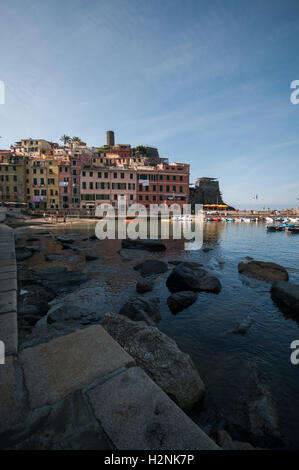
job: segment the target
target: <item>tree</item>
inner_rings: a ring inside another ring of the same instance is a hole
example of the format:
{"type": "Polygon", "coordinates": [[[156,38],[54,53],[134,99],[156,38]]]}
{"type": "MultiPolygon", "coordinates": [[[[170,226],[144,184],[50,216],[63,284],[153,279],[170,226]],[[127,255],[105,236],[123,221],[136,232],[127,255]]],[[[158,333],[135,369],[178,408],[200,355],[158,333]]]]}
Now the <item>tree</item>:
{"type": "Polygon", "coordinates": [[[81,138],[76,136],[74,138],[73,136],[71,140],[74,142],[81,142],[81,138]]]}
{"type": "Polygon", "coordinates": [[[60,141],[64,143],[65,147],[66,145],[71,139],[71,137],[67,135],[64,134],[60,139],[60,141]]]}

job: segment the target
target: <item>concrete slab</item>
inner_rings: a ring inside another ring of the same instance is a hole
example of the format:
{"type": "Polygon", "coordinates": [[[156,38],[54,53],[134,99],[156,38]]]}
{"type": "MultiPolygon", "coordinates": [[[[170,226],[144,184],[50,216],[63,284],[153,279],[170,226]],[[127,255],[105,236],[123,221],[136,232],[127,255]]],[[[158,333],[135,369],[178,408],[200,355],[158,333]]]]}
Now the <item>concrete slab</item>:
{"type": "Polygon", "coordinates": [[[217,445],[151,380],[141,368],[132,367],[90,390],[86,392],[95,415],[101,424],[106,434],[118,450],[193,450],[220,449],[217,445]]]}
{"type": "Polygon", "coordinates": [[[1,297],[1,293],[13,290],[16,291],[17,287],[17,283],[16,278],[15,279],[11,279],[1,280],[0,283],[0,299],[1,297]]]}
{"type": "Polygon", "coordinates": [[[0,263],[0,273],[16,273],[16,264],[9,265],[5,265],[1,264],[1,261],[0,263]]]}
{"type": "Polygon", "coordinates": [[[6,357],[6,363],[0,366],[0,433],[1,433],[12,426],[18,421],[19,414],[19,409],[17,397],[17,386],[16,373],[14,365],[14,360],[12,356],[6,357]]]}
{"type": "MultiPolygon", "coordinates": [[[[0,340],[4,342],[5,346],[5,354],[8,355],[17,353],[18,345],[17,318],[16,312],[12,312],[0,315],[0,340]]],[[[1,373],[1,366],[0,364],[0,375],[1,373]]],[[[1,394],[0,396],[0,402],[1,400],[1,394]]]]}
{"type": "MultiPolygon", "coordinates": [[[[11,312],[16,312],[17,308],[17,304],[16,291],[13,290],[5,292],[1,292],[0,297],[0,314],[11,312]]],[[[1,285],[1,280],[0,283],[1,285]]]]}
{"type": "Polygon", "coordinates": [[[4,280],[15,279],[16,279],[17,275],[16,271],[11,271],[13,272],[0,272],[0,281],[4,280]]]}
{"type": "Polygon", "coordinates": [[[52,340],[48,343],[25,349],[20,354],[20,361],[23,366],[26,384],[31,408],[39,407],[43,405],[57,402],[72,392],[89,384],[97,378],[108,374],[135,361],[121,348],[101,326],[95,325],[52,340]]]}

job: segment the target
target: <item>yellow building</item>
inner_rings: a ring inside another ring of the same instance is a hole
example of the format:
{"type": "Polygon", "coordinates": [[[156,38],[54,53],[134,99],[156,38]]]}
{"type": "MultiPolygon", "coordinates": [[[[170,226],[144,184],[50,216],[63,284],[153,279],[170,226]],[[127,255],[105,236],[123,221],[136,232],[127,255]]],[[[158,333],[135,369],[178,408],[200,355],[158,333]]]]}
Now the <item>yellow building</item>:
{"type": "Polygon", "coordinates": [[[59,209],[60,205],[59,198],[59,182],[58,161],[43,154],[40,158],[27,158],[26,169],[26,201],[31,208],[46,209],[59,209]]]}
{"type": "Polygon", "coordinates": [[[25,181],[25,158],[20,156],[16,156],[8,151],[0,151],[0,202],[17,202],[22,203],[26,202],[25,181]]]}

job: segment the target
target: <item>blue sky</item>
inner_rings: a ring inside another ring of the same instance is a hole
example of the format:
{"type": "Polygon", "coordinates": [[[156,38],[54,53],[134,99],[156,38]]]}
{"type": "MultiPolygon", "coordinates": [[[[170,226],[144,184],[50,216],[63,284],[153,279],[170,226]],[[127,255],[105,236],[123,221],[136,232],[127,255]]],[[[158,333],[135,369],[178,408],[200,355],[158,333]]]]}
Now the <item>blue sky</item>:
{"type": "Polygon", "coordinates": [[[191,163],[191,182],[202,176],[219,177],[225,201],[237,207],[293,207],[298,205],[299,105],[290,104],[291,82],[299,79],[299,0],[291,0],[126,0],[2,0],[0,4],[0,80],[4,81],[6,89],[6,103],[0,106],[0,148],[6,148],[19,138],[34,137],[57,141],[62,134],[78,135],[90,145],[104,144],[106,129],[115,129],[117,143],[143,144],[158,147],[161,156],[167,156],[173,161],[191,163]],[[251,201],[252,194],[258,194],[258,201],[251,201]]]}

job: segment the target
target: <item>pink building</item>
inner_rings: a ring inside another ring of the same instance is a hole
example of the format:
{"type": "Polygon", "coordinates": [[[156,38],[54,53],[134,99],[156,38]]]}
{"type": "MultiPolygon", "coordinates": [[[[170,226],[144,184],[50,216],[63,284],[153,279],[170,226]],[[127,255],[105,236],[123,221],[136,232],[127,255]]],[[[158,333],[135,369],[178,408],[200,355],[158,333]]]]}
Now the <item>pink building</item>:
{"type": "Polygon", "coordinates": [[[137,180],[136,171],[130,168],[123,168],[89,167],[81,170],[81,208],[94,208],[98,205],[106,202],[115,206],[117,206],[118,198],[122,199],[126,198],[126,206],[133,204],[131,203],[136,203],[136,191],[137,187],[136,182],[137,180]]]}

